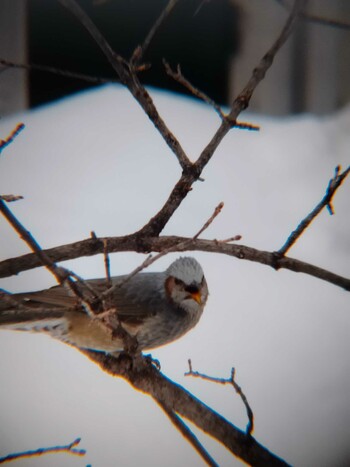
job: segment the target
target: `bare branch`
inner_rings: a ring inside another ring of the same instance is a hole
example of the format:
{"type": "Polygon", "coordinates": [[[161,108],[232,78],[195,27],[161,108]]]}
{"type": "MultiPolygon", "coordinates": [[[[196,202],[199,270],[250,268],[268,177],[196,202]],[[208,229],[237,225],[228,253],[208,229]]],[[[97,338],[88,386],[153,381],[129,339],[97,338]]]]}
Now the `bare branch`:
{"type": "Polygon", "coordinates": [[[197,97],[213,107],[216,112],[217,112],[221,119],[225,119],[225,114],[219,105],[203,92],[194,86],[183,76],[180,65],[178,63],[176,71],[173,71],[168,62],[163,58],[163,64],[165,68],[167,74],[179,83],[188,90],[196,97],[197,97]]]}
{"type": "Polygon", "coordinates": [[[141,356],[136,366],[134,360],[130,361],[126,355],[122,355],[118,358],[98,352],[82,350],[83,353],[96,363],[105,371],[112,375],[122,377],[136,389],[151,396],[157,402],[162,401],[181,417],[187,419],[199,428],[222,444],[237,457],[250,465],[268,467],[281,466],[287,466],[288,464],[256,441],[254,437],[243,432],[191,394],[186,389],[170,380],[152,365],[147,363],[147,359],[141,356]]]}
{"type": "Polygon", "coordinates": [[[66,452],[73,455],[81,456],[85,456],[87,450],[81,449],[75,449],[82,439],[78,438],[71,443],[67,445],[50,447],[46,448],[41,448],[34,450],[16,453],[10,454],[4,457],[0,457],[0,464],[3,463],[23,458],[33,457],[37,457],[42,455],[62,452],[66,452]]]}
{"type": "Polygon", "coordinates": [[[0,154],[4,148],[5,149],[9,144],[11,144],[14,140],[25,127],[26,126],[22,123],[18,123],[16,126],[8,136],[3,140],[0,139],[0,154]]]}
{"type": "Polygon", "coordinates": [[[338,165],[335,170],[335,174],[333,178],[329,181],[328,187],[325,194],[323,198],[313,210],[301,221],[296,229],[292,232],[283,246],[279,249],[277,253],[281,255],[285,255],[289,250],[293,246],[303,233],[307,229],[311,223],[326,206],[332,216],[334,214],[334,210],[332,205],[332,201],[335,194],[337,190],[350,172],[350,166],[342,173],[340,173],[341,168],[338,165]]]}
{"type": "Polygon", "coordinates": [[[168,128],[163,120],[160,116],[149,94],[139,81],[134,69],[121,55],[115,53],[99,30],[80,6],[73,0],[59,0],[59,2],[73,14],[75,15],[80,22],[87,30],[96,42],[110,63],[113,68],[117,73],[121,81],[129,90],[151,120],[162,136],[165,141],[177,158],[183,170],[190,168],[192,164],[178,141],[168,128]]]}
{"type": "Polygon", "coordinates": [[[6,202],[14,202],[19,200],[24,199],[23,196],[19,195],[15,195],[9,194],[11,195],[0,195],[0,199],[6,202]]]}
{"type": "MultiPolygon", "coordinates": [[[[163,63],[167,74],[183,86],[196,97],[202,100],[212,107],[218,113],[219,117],[223,120],[227,118],[227,116],[218,104],[203,92],[194,86],[183,76],[180,65],[178,63],[176,72],[172,70],[172,69],[166,60],[163,59],[163,63]]],[[[241,122],[235,121],[232,127],[248,130],[255,131],[259,131],[260,127],[256,125],[245,122],[241,122]]]]}
{"type": "Polygon", "coordinates": [[[157,31],[171,12],[178,2],[178,0],[169,0],[168,3],[159,17],[158,17],[153,26],[148,33],[142,45],[137,47],[133,53],[130,61],[133,65],[139,62],[145,53],[149,46],[153,38],[157,31]]]}
{"type": "Polygon", "coordinates": [[[111,282],[110,267],[110,263],[108,251],[108,241],[106,238],[103,242],[104,246],[104,258],[105,270],[107,287],[111,287],[112,283],[111,282]]]}
{"type": "Polygon", "coordinates": [[[0,65],[1,65],[7,68],[14,68],[44,72],[60,76],[69,78],[76,79],[94,84],[120,83],[120,79],[107,78],[94,76],[61,69],[50,66],[34,64],[33,63],[27,64],[23,64],[17,63],[4,59],[0,59],[0,65]]]}
{"type": "Polygon", "coordinates": [[[246,431],[247,434],[250,435],[252,434],[254,427],[254,417],[253,412],[250,406],[246,397],[241,388],[235,380],[235,370],[236,369],[232,368],[230,378],[220,378],[212,377],[202,373],[195,371],[193,371],[192,367],[192,363],[190,359],[188,361],[189,367],[189,371],[185,373],[185,376],[190,376],[200,378],[212,382],[225,385],[228,384],[232,385],[236,392],[241,398],[245,406],[247,412],[248,420],[246,431]]]}
{"type": "MultiPolygon", "coordinates": [[[[349,30],[350,28],[350,22],[342,20],[336,20],[305,12],[306,11],[302,11],[298,14],[300,18],[307,21],[325,26],[329,26],[335,28],[349,30]]],[[[281,5],[288,10],[290,10],[290,7],[285,0],[275,0],[281,5]]]]}
{"type": "Polygon", "coordinates": [[[199,454],[208,465],[214,467],[218,467],[218,465],[199,441],[195,435],[188,427],[178,415],[161,400],[157,400],[158,405],[160,406],[167,415],[171,421],[184,437],[193,447],[199,454]]]}
{"type": "Polygon", "coordinates": [[[246,397],[241,388],[235,380],[235,368],[232,368],[231,373],[231,383],[234,388],[236,392],[241,398],[245,406],[247,413],[248,418],[248,422],[246,430],[247,434],[251,435],[254,429],[254,415],[249,403],[246,397]]]}
{"type": "MultiPolygon", "coordinates": [[[[54,276],[59,284],[63,285],[67,284],[77,298],[85,304],[88,310],[92,309],[91,300],[86,298],[82,292],[71,278],[70,272],[64,268],[58,267],[40,246],[33,236],[24,227],[7,207],[4,201],[0,198],[0,211],[4,216],[20,237],[29,247],[34,253],[43,266],[45,266],[54,276]]],[[[85,286],[87,290],[90,290],[89,286],[85,286]]],[[[85,282],[81,279],[80,277],[80,282],[85,282]]],[[[93,297],[95,300],[96,296],[93,297]]]]}
{"type": "Polygon", "coordinates": [[[224,206],[224,202],[220,202],[218,206],[215,209],[211,217],[205,223],[201,229],[193,236],[192,240],[194,240],[198,238],[211,224],[214,220],[220,213],[222,210],[224,206]]]}
{"type": "Polygon", "coordinates": [[[253,71],[252,76],[242,91],[234,101],[229,114],[221,123],[218,129],[193,166],[184,172],[172,191],[167,201],[157,214],[138,232],[143,236],[154,236],[159,235],[171,217],[190,191],[193,183],[199,179],[204,168],[210,160],[218,146],[226,135],[235,124],[239,114],[248,107],[251,97],[255,89],[265,76],[266,72],[271,66],[275,56],[291,34],[293,26],[297,18],[298,12],[304,4],[304,0],[295,0],[294,7],[288,19],[279,36],[267,53],[264,55],[259,64],[253,71]]]}
{"type": "MultiPolygon", "coordinates": [[[[118,237],[108,237],[108,247],[109,253],[132,251],[143,253],[151,251],[161,252],[165,249],[170,249],[174,252],[193,251],[199,251],[223,254],[269,266],[277,270],[286,269],[295,272],[303,273],[328,282],[344,289],[350,292],[350,279],[344,277],[327,270],[291,257],[282,256],[277,253],[260,250],[244,245],[238,245],[216,240],[196,239],[175,236],[147,237],[140,239],[137,235],[133,234],[128,236],[118,237]]],[[[44,250],[47,255],[55,262],[68,260],[86,256],[92,256],[103,253],[103,239],[88,238],[88,239],[44,250]]],[[[40,267],[42,263],[35,254],[28,254],[19,257],[5,260],[0,262],[0,278],[9,277],[24,271],[40,267]]]]}

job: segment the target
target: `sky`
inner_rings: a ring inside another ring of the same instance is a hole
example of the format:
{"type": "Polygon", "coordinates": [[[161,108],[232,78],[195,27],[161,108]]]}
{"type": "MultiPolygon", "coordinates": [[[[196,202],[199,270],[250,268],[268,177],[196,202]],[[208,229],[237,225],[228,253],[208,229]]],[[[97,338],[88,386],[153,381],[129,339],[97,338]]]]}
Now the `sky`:
{"type": "MultiPolygon", "coordinates": [[[[308,467],[345,466],[350,464],[350,338],[349,293],[333,285],[308,276],[216,254],[191,252],[202,264],[211,294],[199,325],[180,340],[151,352],[160,362],[162,371],[242,429],[248,424],[244,406],[232,389],[184,376],[191,357],[194,370],[218,377],[229,377],[232,367],[236,368],[236,379],[245,392],[255,415],[255,439],[291,464],[308,467]]],[[[115,236],[134,232],[159,210],[180,174],[180,165],[138,105],[123,87],[108,85],[0,121],[0,138],[5,138],[19,121],[27,126],[0,157],[0,193],[21,195],[25,198],[9,206],[44,249],[88,238],[92,230],[99,236],[115,236]]],[[[87,453],[84,459],[63,454],[16,462],[18,466],[115,466],[202,466],[202,461],[149,397],[135,391],[125,381],[110,377],[74,349],[43,335],[0,331],[0,414],[0,454],[68,443],[80,436],[87,453]]],[[[198,232],[220,201],[225,203],[223,211],[202,237],[219,240],[242,234],[241,244],[268,251],[278,250],[295,227],[322,198],[337,164],[349,165],[350,106],[324,118],[308,115],[280,118],[244,113],[241,119],[261,126],[260,132],[231,130],[202,174],[205,181],[197,183],[162,233],[189,236],[198,232]]],[[[350,226],[349,211],[350,179],[339,190],[334,198],[335,216],[324,210],[290,251],[290,256],[350,277],[350,226]]],[[[221,122],[211,108],[192,99],[151,89],[157,108],[192,160],[197,158],[221,122]]],[[[39,290],[56,284],[53,278],[43,267],[0,281],[0,286],[12,292],[39,290]]],[[[28,253],[28,248],[4,220],[0,219],[0,259],[28,253]]],[[[62,263],[86,279],[105,276],[102,255],[62,263]]],[[[111,274],[126,274],[143,261],[144,255],[133,253],[111,254],[111,274]]],[[[243,465],[215,441],[194,430],[220,466],[243,465]]],[[[169,254],[153,264],[149,270],[164,270],[178,254],[169,254]]]]}

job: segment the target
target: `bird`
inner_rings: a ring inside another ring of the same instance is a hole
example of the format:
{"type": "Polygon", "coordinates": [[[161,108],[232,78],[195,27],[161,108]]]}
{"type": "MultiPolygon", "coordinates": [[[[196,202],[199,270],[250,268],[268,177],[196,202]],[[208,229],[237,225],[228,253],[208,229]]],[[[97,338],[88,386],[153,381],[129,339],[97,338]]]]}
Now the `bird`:
{"type": "Polygon", "coordinates": [[[130,278],[125,275],[112,277],[109,285],[107,279],[90,279],[85,283],[99,295],[113,285],[113,291],[110,296],[108,309],[105,313],[109,316],[107,322],[88,312],[70,289],[61,285],[40,291],[11,295],[21,306],[16,306],[8,300],[0,299],[0,329],[37,332],[45,333],[54,338],[81,349],[98,351],[108,353],[119,353],[125,350],[125,339],[115,331],[121,327],[135,340],[138,351],[154,349],[174,341],[184,335],[196,325],[201,317],[209,294],[206,280],[201,265],[192,257],[179,257],[164,272],[140,272],[130,278]]]}

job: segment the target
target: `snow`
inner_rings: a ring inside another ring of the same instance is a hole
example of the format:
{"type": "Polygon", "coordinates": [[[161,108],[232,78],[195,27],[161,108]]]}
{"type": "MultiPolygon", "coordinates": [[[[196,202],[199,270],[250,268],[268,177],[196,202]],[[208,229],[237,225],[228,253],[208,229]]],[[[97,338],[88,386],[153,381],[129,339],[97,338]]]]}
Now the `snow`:
{"type": "MultiPolygon", "coordinates": [[[[335,466],[349,463],[350,380],[349,295],[343,289],[305,275],[282,270],[277,272],[265,266],[220,255],[191,252],[203,265],[210,291],[209,301],[199,325],[181,340],[151,352],[161,363],[163,372],[210,405],[243,430],[247,423],[244,405],[231,388],[183,377],[190,357],[196,370],[218,377],[228,377],[232,366],[254,412],[256,440],[295,466],[335,466]]],[[[98,236],[121,235],[135,231],[160,209],[181,172],[177,160],[127,91],[119,86],[106,86],[0,121],[0,137],[4,139],[21,120],[27,127],[0,156],[1,193],[23,195],[25,199],[10,205],[16,215],[44,248],[88,238],[92,229],[98,236]]],[[[101,465],[200,466],[203,462],[182,438],[150,398],[135,391],[123,381],[104,374],[76,350],[45,336],[4,331],[0,332],[1,372],[0,399],[0,454],[71,442],[79,436],[88,452],[86,458],[59,455],[65,466],[101,465]]],[[[222,239],[241,233],[241,243],[264,250],[278,250],[298,224],[322,198],[337,164],[350,165],[350,107],[335,114],[321,118],[309,115],[280,119],[245,113],[240,119],[262,126],[260,132],[233,130],[225,139],[203,173],[204,182],[197,182],[166,228],[164,234],[194,235],[222,200],[226,204],[223,211],[203,236],[222,239]]],[[[291,256],[350,277],[350,226],[349,209],[350,183],[347,179],[334,198],[335,216],[322,212],[290,252],[291,256]]],[[[193,100],[153,89],[149,90],[161,114],[192,160],[196,159],[220,123],[214,110],[193,100]]],[[[1,281],[0,286],[13,292],[39,289],[54,285],[54,279],[42,267],[1,281]]],[[[4,221],[0,219],[1,260],[29,252],[27,247],[4,221]]],[[[99,256],[62,263],[87,279],[104,275],[103,257],[99,256]]],[[[145,256],[134,253],[111,254],[112,275],[127,273],[141,262],[145,256]]],[[[196,431],[220,466],[242,465],[216,442],[196,431]]],[[[18,466],[58,465],[57,455],[18,462],[18,466]]],[[[171,254],[152,265],[151,270],[164,270],[177,254],[171,254]]]]}

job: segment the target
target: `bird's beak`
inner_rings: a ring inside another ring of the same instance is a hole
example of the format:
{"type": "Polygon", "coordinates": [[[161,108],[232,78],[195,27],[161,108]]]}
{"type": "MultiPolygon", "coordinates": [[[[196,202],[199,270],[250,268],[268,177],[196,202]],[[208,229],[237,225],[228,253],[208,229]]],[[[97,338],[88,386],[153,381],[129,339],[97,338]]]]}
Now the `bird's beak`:
{"type": "Polygon", "coordinates": [[[202,304],[201,294],[200,291],[195,292],[191,293],[191,297],[200,305],[202,304]]]}

